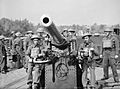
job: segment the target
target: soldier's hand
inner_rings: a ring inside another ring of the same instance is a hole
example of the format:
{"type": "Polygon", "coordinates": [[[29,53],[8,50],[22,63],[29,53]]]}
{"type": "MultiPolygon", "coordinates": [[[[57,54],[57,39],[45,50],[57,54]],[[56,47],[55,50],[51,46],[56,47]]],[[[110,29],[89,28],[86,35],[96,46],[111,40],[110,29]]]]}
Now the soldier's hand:
{"type": "Polygon", "coordinates": [[[100,58],[104,57],[102,56],[104,55],[100,55],[100,58]]]}
{"type": "Polygon", "coordinates": [[[38,57],[43,56],[45,55],[42,53],[37,55],[40,56],[38,57]]]}
{"type": "Polygon", "coordinates": [[[94,51],[94,48],[90,48],[91,51],[94,51]]]}
{"type": "Polygon", "coordinates": [[[32,62],[34,60],[31,58],[30,57],[29,62],[32,62]]]}
{"type": "Polygon", "coordinates": [[[115,59],[119,58],[118,57],[118,55],[115,55],[115,59]]]}

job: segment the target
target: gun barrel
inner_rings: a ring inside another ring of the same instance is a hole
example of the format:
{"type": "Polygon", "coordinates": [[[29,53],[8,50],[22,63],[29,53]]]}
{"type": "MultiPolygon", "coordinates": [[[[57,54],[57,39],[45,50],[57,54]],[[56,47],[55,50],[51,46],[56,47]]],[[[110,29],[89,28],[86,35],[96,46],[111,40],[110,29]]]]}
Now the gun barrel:
{"type": "Polygon", "coordinates": [[[45,15],[44,14],[41,18],[41,24],[45,27],[47,31],[52,37],[55,42],[55,43],[59,44],[57,45],[58,49],[60,46],[60,49],[65,49],[67,46],[66,47],[67,43],[67,42],[64,38],[60,33],[53,22],[49,16],[45,15]],[[63,46],[64,46],[64,47],[63,48],[63,46]]]}
{"type": "Polygon", "coordinates": [[[64,39],[63,38],[57,29],[55,25],[49,16],[45,15],[43,15],[41,19],[42,25],[46,28],[47,28],[48,33],[51,35],[56,43],[59,44],[63,43],[64,39]]]}

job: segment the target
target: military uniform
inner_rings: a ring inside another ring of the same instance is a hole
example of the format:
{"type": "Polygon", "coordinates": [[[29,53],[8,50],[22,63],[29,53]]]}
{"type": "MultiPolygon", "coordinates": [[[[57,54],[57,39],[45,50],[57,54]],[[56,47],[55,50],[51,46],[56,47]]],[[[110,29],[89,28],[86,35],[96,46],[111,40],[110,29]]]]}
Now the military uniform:
{"type": "Polygon", "coordinates": [[[3,38],[1,40],[1,36],[0,39],[0,71],[5,74],[7,71],[7,56],[6,52],[5,45],[2,40],[3,38]]]}
{"type": "MultiPolygon", "coordinates": [[[[87,75],[88,69],[89,67],[90,73],[90,77],[91,87],[94,89],[96,80],[95,75],[95,62],[94,58],[97,53],[96,47],[93,41],[89,39],[89,41],[87,42],[84,41],[80,46],[78,51],[80,52],[79,55],[81,55],[82,63],[82,67],[83,71],[82,78],[83,87],[86,87],[88,80],[87,75]]],[[[90,38],[90,36],[91,35],[87,34],[83,36],[83,40],[85,36],[89,36],[90,38]]]]}
{"type": "MultiPolygon", "coordinates": [[[[27,84],[29,85],[28,89],[32,89],[32,83],[34,82],[34,89],[38,89],[39,84],[40,86],[40,87],[42,86],[38,83],[40,83],[40,78],[42,70],[44,66],[45,65],[39,64],[34,64],[33,60],[39,57],[40,54],[43,55],[43,52],[42,51],[44,47],[42,46],[44,45],[38,45],[40,44],[35,45],[34,42],[30,47],[29,45],[27,52],[26,50],[26,55],[29,60],[28,63],[28,70],[27,74],[28,72],[27,84]],[[35,67],[34,81],[33,78],[32,72],[32,70],[33,72],[33,67],[35,67]]],[[[38,36],[34,37],[34,34],[32,38],[33,39],[40,39],[38,36]]],[[[42,61],[43,60],[43,56],[42,58],[38,59],[39,62],[39,60],[42,61]]]]}
{"type": "Polygon", "coordinates": [[[110,33],[109,35],[104,37],[102,41],[102,48],[101,53],[103,57],[103,64],[104,78],[101,80],[108,79],[109,78],[109,74],[108,69],[110,64],[113,73],[114,81],[117,82],[119,81],[117,72],[115,63],[116,59],[114,58],[117,58],[118,54],[119,50],[118,52],[119,47],[119,43],[117,38],[110,33]]]}
{"type": "Polygon", "coordinates": [[[19,32],[17,33],[16,34],[17,37],[14,39],[13,44],[13,50],[14,58],[16,58],[15,63],[16,61],[15,66],[16,64],[16,68],[19,68],[17,69],[21,68],[21,64],[22,56],[22,48],[23,44],[22,46],[22,41],[20,37],[20,33],[19,32]]]}
{"type": "MultiPolygon", "coordinates": [[[[25,52],[29,49],[27,48],[33,44],[33,43],[31,39],[31,36],[33,35],[30,35],[26,37],[23,43],[24,54],[25,53],[27,53],[25,52]]],[[[26,69],[27,72],[28,64],[28,60],[25,54],[25,64],[24,66],[26,69]]],[[[33,34],[33,32],[31,31],[27,31],[27,34],[33,34]]]]}

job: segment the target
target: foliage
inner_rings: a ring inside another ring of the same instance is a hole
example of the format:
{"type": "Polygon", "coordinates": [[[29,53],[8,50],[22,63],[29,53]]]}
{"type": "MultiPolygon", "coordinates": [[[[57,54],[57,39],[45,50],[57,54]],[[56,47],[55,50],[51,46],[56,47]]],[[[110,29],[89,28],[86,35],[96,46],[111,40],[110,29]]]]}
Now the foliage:
{"type": "MultiPolygon", "coordinates": [[[[17,32],[19,31],[20,32],[23,34],[27,31],[32,30],[34,33],[40,26],[41,28],[41,24],[39,23],[35,26],[36,25],[32,25],[34,24],[30,22],[26,19],[20,20],[11,20],[7,18],[1,18],[0,21],[0,36],[2,34],[8,37],[12,35],[11,34],[12,31],[17,32]]],[[[83,25],[81,26],[79,25],[74,24],[72,25],[67,26],[69,25],[63,25],[57,26],[57,27],[60,32],[64,31],[62,30],[66,28],[69,29],[71,29],[69,28],[76,30],[74,31],[79,32],[81,30],[84,32],[88,31],[87,30],[88,25],[83,25]]],[[[103,24],[99,25],[95,23],[96,24],[94,24],[88,27],[92,28],[89,30],[93,33],[98,32],[100,33],[103,33],[106,26],[106,25],[103,24]]],[[[120,27],[120,24],[115,24],[117,25],[112,25],[115,27],[120,27]]]]}

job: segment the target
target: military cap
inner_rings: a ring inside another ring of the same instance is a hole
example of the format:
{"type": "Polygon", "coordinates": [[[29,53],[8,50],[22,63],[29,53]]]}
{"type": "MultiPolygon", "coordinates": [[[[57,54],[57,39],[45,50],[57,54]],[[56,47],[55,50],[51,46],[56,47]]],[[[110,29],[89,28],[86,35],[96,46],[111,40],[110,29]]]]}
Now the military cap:
{"type": "Polygon", "coordinates": [[[84,33],[82,37],[82,39],[85,39],[83,38],[87,36],[90,37],[93,35],[89,33],[84,33]]]}
{"type": "Polygon", "coordinates": [[[37,39],[40,40],[40,37],[39,36],[35,34],[36,35],[32,35],[31,40],[37,39]]]}

